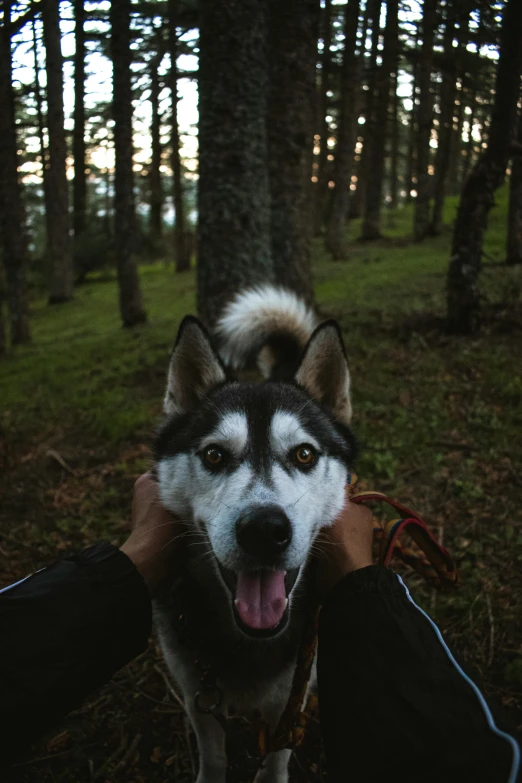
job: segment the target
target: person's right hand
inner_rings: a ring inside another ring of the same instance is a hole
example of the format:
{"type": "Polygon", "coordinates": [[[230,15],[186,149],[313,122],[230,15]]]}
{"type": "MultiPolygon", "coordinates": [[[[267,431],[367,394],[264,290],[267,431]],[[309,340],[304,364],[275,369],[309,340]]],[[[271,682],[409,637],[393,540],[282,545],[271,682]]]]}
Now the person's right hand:
{"type": "Polygon", "coordinates": [[[373,521],[373,516],[370,510],[363,505],[358,505],[350,502],[347,494],[345,505],[332,527],[322,528],[317,539],[317,543],[321,551],[318,556],[317,577],[317,588],[320,599],[324,599],[338,582],[347,574],[353,571],[372,565],[373,521]]]}

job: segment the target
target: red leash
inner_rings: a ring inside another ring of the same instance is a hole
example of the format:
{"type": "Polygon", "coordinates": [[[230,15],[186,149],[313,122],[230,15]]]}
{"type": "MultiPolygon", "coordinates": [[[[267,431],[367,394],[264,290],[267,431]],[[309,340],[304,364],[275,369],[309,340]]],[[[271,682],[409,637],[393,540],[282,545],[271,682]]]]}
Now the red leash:
{"type": "Polygon", "coordinates": [[[457,568],[449,553],[435,538],[419,515],[396,501],[379,492],[368,491],[355,494],[349,499],[356,504],[370,502],[384,502],[400,512],[401,517],[393,520],[384,525],[374,528],[376,534],[380,539],[379,565],[387,566],[394,554],[436,588],[441,589],[459,587],[459,577],[457,568]],[[406,532],[421,552],[420,554],[400,541],[399,536],[406,532]]]}

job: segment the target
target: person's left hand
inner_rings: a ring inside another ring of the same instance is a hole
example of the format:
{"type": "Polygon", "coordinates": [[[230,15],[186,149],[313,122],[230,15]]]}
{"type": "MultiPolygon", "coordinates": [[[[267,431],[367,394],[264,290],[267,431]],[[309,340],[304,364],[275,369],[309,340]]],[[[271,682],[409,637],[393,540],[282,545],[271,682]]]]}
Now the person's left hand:
{"type": "Polygon", "coordinates": [[[151,595],[166,574],[174,552],[177,548],[177,542],[183,531],[182,523],[161,505],[158,484],[149,472],[138,478],[135,483],[132,510],[131,534],[127,540],[120,548],[133,562],[144,580],[151,595]]]}

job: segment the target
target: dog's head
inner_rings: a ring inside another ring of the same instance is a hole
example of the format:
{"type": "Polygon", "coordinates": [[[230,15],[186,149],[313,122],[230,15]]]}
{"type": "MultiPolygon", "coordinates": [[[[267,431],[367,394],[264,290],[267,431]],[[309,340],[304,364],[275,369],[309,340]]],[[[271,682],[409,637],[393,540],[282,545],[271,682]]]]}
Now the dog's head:
{"type": "Polygon", "coordinates": [[[164,406],[166,419],[157,439],[156,452],[162,503],[188,524],[194,535],[190,544],[197,555],[193,562],[215,569],[230,595],[230,605],[239,628],[250,636],[278,634],[286,625],[292,600],[292,592],[309,557],[319,529],[332,523],[344,505],[346,476],[354,458],[355,442],[348,425],[351,417],[349,373],[342,339],[336,322],[324,322],[310,338],[292,383],[267,382],[257,385],[228,381],[224,368],[202,324],[190,316],[183,321],[171,359],[164,406]]]}

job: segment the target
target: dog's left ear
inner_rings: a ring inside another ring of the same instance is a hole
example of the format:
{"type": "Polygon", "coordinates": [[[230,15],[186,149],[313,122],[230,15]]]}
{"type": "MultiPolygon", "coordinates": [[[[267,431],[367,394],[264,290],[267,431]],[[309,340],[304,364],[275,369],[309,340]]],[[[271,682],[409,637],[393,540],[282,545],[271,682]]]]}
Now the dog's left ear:
{"type": "Polygon", "coordinates": [[[205,329],[199,320],[192,316],[186,316],[180,326],[176,342],[169,366],[166,392],[164,400],[164,410],[167,415],[183,414],[191,411],[203,400],[211,389],[226,380],[226,373],[205,329]]]}
{"type": "Polygon", "coordinates": [[[345,424],[349,424],[352,416],[352,409],[350,399],[350,375],[343,341],[338,324],[331,320],[323,323],[316,329],[310,338],[295,376],[295,381],[309,393],[313,399],[320,403],[324,407],[337,419],[345,424]]]}

